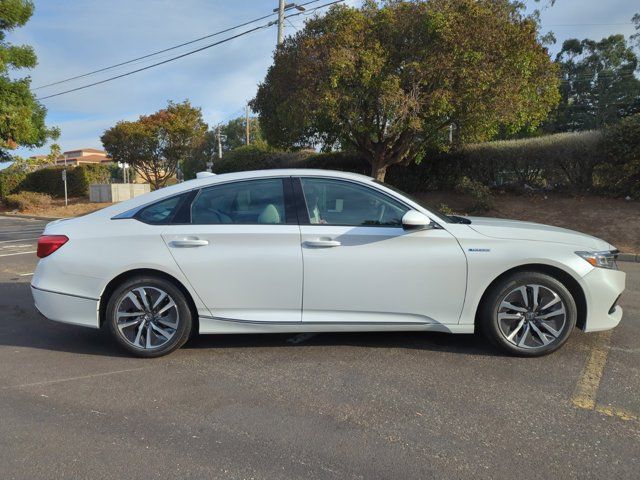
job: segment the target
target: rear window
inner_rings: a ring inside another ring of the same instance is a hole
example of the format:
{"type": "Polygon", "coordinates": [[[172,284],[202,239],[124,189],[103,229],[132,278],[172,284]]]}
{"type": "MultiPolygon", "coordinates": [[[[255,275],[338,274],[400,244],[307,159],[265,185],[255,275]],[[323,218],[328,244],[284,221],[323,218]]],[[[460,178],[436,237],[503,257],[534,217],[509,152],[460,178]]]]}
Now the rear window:
{"type": "Polygon", "coordinates": [[[165,199],[150,205],[140,210],[136,216],[137,219],[145,223],[152,224],[165,224],[170,222],[178,208],[184,195],[179,195],[165,199]]]}

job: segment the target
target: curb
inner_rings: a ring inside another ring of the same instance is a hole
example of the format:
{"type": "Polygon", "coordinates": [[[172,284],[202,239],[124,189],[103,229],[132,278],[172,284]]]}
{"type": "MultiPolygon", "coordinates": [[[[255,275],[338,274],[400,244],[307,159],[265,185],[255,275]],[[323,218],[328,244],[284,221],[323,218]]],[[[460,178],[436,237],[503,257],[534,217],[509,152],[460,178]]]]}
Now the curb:
{"type": "Polygon", "coordinates": [[[40,220],[51,221],[58,220],[66,217],[49,217],[30,215],[20,214],[4,213],[0,213],[0,216],[4,217],[13,218],[32,219],[36,220],[40,220]]]}
{"type": "Polygon", "coordinates": [[[617,261],[624,262],[635,262],[640,263],[640,255],[633,254],[627,253],[620,253],[617,258],[617,261]]]}

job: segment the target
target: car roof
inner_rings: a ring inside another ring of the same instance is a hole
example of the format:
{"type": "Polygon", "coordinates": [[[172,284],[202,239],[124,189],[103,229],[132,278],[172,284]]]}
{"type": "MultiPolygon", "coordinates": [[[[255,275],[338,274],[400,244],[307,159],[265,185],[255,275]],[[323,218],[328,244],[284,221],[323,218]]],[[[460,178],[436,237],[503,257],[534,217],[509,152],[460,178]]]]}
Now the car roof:
{"type": "Polygon", "coordinates": [[[315,176],[336,177],[369,181],[373,179],[368,176],[356,173],[335,170],[313,169],[293,169],[270,169],[246,171],[221,174],[205,178],[210,179],[219,179],[225,181],[232,179],[243,179],[263,177],[282,176],[315,176]]]}

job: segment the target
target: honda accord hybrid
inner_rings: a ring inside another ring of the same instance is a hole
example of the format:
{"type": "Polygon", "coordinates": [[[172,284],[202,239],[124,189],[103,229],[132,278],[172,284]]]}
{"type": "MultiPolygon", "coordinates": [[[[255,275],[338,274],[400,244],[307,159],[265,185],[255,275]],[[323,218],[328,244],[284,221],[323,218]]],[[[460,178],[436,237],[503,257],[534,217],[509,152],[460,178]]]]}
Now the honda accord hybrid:
{"type": "Polygon", "coordinates": [[[576,327],[588,332],[611,329],[619,323],[623,312],[617,301],[625,287],[625,274],[617,269],[615,248],[607,242],[591,236],[552,226],[511,220],[444,215],[389,186],[362,175],[332,171],[291,169],[247,172],[217,175],[209,174],[114,205],[82,217],[49,222],[38,243],[38,263],[31,286],[36,308],[48,319],[104,330],[121,346],[136,356],[157,357],[181,347],[192,334],[223,334],[295,332],[432,331],[467,334],[480,331],[501,350],[520,356],[541,356],[562,347],[576,327]]]}

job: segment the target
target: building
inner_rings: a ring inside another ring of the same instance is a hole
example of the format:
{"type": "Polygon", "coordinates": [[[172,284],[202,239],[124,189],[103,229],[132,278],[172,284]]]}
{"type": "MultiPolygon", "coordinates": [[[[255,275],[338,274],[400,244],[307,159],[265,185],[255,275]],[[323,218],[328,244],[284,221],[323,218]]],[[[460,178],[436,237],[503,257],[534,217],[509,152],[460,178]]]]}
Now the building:
{"type": "Polygon", "coordinates": [[[110,162],[114,161],[107,155],[106,151],[91,148],[86,148],[70,151],[65,151],[61,157],[56,160],[56,165],[71,165],[90,164],[88,163],[97,164],[110,162]]]}
{"type": "MultiPolygon", "coordinates": [[[[65,165],[70,166],[75,166],[83,164],[99,164],[113,161],[105,151],[91,148],[84,148],[81,149],[66,151],[55,161],[55,166],[61,166],[65,165]]],[[[41,154],[32,156],[30,158],[37,161],[41,168],[49,166],[47,161],[48,155],[41,154]]]]}

